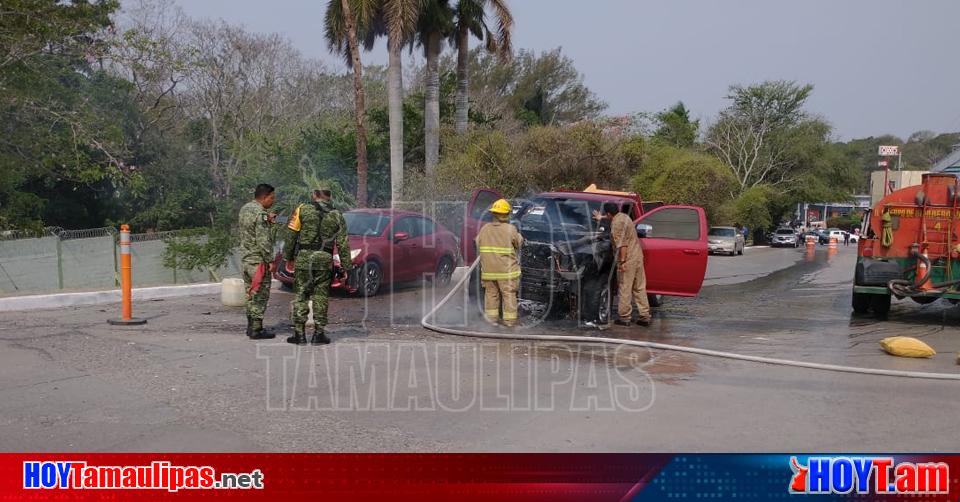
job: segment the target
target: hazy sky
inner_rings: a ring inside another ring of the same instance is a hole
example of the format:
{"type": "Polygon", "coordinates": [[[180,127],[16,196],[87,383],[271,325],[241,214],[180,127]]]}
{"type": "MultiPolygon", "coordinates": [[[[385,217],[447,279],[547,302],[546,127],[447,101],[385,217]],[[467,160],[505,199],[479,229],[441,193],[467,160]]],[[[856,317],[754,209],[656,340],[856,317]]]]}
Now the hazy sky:
{"type": "MultiPolygon", "coordinates": [[[[767,79],[791,79],[816,85],[808,108],[828,118],[841,139],[891,133],[904,137],[917,130],[960,131],[960,0],[592,0],[508,0],[515,17],[515,47],[543,50],[560,46],[575,62],[590,88],[609,104],[609,114],[660,110],[682,99],[697,117],[708,120],[725,105],[724,96],[729,84],[758,82],[767,79]]],[[[253,30],[284,33],[305,54],[339,64],[327,51],[321,30],[325,0],[176,0],[193,17],[222,18],[253,30]]],[[[386,63],[385,49],[364,56],[368,62],[386,63]]]]}

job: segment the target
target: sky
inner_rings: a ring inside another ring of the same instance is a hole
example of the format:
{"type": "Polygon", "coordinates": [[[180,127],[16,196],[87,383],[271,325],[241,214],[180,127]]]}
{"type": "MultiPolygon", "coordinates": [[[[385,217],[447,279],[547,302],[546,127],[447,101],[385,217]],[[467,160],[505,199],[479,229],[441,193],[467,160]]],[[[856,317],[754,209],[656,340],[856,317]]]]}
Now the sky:
{"type": "MultiPolygon", "coordinates": [[[[781,78],[813,84],[815,88],[807,109],[833,123],[836,136],[841,140],[892,133],[905,138],[914,131],[960,132],[960,43],[960,0],[554,0],[507,0],[515,17],[514,47],[542,51],[560,46],[584,76],[586,84],[610,106],[606,112],[613,115],[659,111],[681,100],[706,124],[725,106],[728,86],[781,78]]],[[[343,64],[327,50],[321,31],[325,0],[175,0],[190,17],[223,19],[254,31],[283,33],[307,56],[322,59],[333,67],[343,64]]],[[[364,57],[364,62],[386,64],[386,49],[383,45],[364,57]]]]}

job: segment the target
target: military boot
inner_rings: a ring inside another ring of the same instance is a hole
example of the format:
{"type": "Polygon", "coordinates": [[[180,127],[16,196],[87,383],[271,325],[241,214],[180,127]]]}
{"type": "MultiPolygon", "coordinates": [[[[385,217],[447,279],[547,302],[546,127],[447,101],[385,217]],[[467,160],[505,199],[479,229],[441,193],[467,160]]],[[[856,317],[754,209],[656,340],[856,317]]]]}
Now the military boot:
{"type": "Polygon", "coordinates": [[[321,328],[315,328],[314,334],[312,336],[310,342],[311,345],[322,345],[331,343],[331,341],[325,334],[324,330],[321,328]]]}
{"type": "Polygon", "coordinates": [[[253,323],[254,321],[252,317],[248,315],[247,318],[246,336],[251,337],[253,336],[253,323]]]}
{"type": "Polygon", "coordinates": [[[302,345],[307,343],[304,324],[296,324],[294,327],[294,334],[286,339],[287,343],[302,345]]]}
{"type": "Polygon", "coordinates": [[[248,337],[254,340],[267,339],[271,339],[275,337],[275,334],[269,330],[263,328],[263,319],[250,319],[250,323],[248,329],[248,337]]]}

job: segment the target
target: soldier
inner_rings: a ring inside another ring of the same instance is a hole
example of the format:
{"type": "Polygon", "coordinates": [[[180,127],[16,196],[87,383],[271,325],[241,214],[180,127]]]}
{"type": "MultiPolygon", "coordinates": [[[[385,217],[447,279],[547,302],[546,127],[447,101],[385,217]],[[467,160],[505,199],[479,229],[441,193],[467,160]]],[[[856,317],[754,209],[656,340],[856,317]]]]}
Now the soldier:
{"type": "Polygon", "coordinates": [[[273,267],[274,233],[271,227],[276,215],[266,212],[273,206],[275,199],[274,187],[267,184],[260,184],[255,188],[254,201],[250,201],[241,208],[239,214],[239,225],[242,272],[247,291],[250,291],[258,271],[261,279],[255,291],[251,291],[246,302],[247,324],[246,335],[252,339],[271,339],[276,335],[263,328],[263,319],[270,293],[273,267]]]}
{"type": "Polygon", "coordinates": [[[284,258],[288,263],[295,260],[294,275],[294,299],[292,303],[292,315],[294,327],[294,335],[286,339],[289,344],[306,344],[305,327],[309,311],[309,305],[312,300],[315,329],[310,341],[312,345],[328,344],[331,340],[325,335],[324,329],[327,323],[328,297],[333,275],[333,250],[335,245],[339,254],[342,272],[345,277],[352,264],[350,247],[347,238],[346,223],[341,213],[333,208],[331,202],[331,191],[324,189],[313,190],[311,204],[300,205],[295,211],[288,225],[289,232],[284,244],[284,258]]]}
{"type": "Polygon", "coordinates": [[[511,207],[508,201],[500,198],[489,209],[495,220],[484,225],[476,237],[476,243],[480,258],[481,280],[485,291],[484,304],[484,315],[488,322],[495,324],[499,321],[502,310],[502,322],[505,326],[512,327],[516,325],[518,317],[518,284],[521,272],[517,257],[522,243],[522,237],[516,227],[508,223],[511,207]]]}
{"type": "Polygon", "coordinates": [[[614,324],[625,326],[630,325],[632,314],[632,302],[637,304],[639,317],[636,323],[642,326],[650,326],[650,309],[646,292],[646,283],[643,259],[643,253],[634,223],[628,215],[622,211],[616,203],[609,202],[604,204],[603,211],[607,217],[612,217],[611,226],[611,237],[614,247],[614,258],[617,268],[619,292],[618,317],[614,324]]]}

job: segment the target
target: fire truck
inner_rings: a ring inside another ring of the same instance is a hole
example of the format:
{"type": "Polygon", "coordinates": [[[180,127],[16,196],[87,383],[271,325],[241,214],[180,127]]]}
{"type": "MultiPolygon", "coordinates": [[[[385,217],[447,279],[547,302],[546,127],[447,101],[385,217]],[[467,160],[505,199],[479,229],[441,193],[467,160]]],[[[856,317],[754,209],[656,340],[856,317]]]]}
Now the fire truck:
{"type": "Polygon", "coordinates": [[[927,173],[922,176],[922,184],[891,192],[875,204],[864,218],[860,234],[866,238],[859,239],[852,300],[853,310],[858,313],[872,312],[881,319],[889,312],[892,296],[900,299],[908,297],[921,304],[931,303],[942,297],[955,304],[960,300],[960,191],[957,177],[951,174],[927,173]]]}

